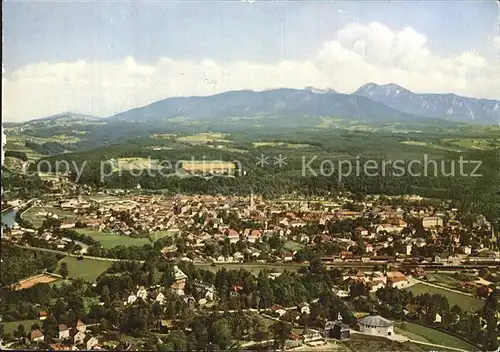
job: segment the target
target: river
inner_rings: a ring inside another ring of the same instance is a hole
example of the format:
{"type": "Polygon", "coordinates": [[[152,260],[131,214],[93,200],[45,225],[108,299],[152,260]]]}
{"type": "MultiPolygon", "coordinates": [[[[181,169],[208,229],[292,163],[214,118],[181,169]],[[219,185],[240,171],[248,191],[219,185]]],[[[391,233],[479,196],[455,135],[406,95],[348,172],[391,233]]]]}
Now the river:
{"type": "Polygon", "coordinates": [[[15,224],[16,226],[15,218],[18,211],[18,209],[17,209],[1,213],[1,223],[7,225],[7,227],[12,228],[15,224]]]}

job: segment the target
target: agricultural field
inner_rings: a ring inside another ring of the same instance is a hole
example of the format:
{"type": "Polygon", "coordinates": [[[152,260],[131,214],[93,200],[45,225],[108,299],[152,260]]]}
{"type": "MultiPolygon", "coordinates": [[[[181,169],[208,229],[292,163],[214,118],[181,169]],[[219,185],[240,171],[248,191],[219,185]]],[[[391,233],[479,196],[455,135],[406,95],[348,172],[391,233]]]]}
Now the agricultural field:
{"type": "Polygon", "coordinates": [[[325,117],[321,118],[322,122],[320,124],[315,127],[319,128],[323,128],[327,129],[330,128],[337,127],[338,124],[344,121],[343,119],[330,117],[325,117]]]}
{"type": "Polygon", "coordinates": [[[58,263],[60,264],[64,262],[66,263],[68,267],[69,277],[74,278],[80,278],[86,281],[90,282],[94,282],[98,276],[109,268],[114,262],[109,261],[90,259],[85,259],[79,260],[74,257],[65,257],[58,263]]]}
{"type": "Polygon", "coordinates": [[[91,237],[97,241],[99,241],[104,248],[112,248],[118,246],[141,246],[147,244],[152,244],[148,237],[144,237],[138,238],[119,234],[115,233],[103,232],[97,230],[83,229],[78,229],[78,233],[79,232],[86,235],[91,237]]]}
{"type": "Polygon", "coordinates": [[[464,310],[468,310],[471,309],[475,310],[483,308],[484,304],[484,300],[471,296],[455,292],[450,291],[444,288],[439,288],[431,286],[422,283],[418,283],[406,289],[411,291],[414,295],[418,295],[426,293],[432,294],[436,293],[446,297],[448,300],[451,307],[456,304],[464,310]]]}
{"type": "Polygon", "coordinates": [[[209,148],[215,149],[219,149],[230,152],[241,153],[248,153],[248,150],[228,147],[224,145],[208,145],[209,148]]]}
{"type": "Polygon", "coordinates": [[[154,169],[158,167],[158,160],[151,159],[147,158],[120,158],[118,159],[110,159],[109,161],[113,168],[113,172],[117,172],[121,170],[135,170],[154,169]]]}
{"type": "Polygon", "coordinates": [[[456,146],[462,148],[466,149],[485,150],[497,149],[500,148],[500,137],[498,138],[490,138],[492,139],[484,138],[470,138],[448,139],[443,139],[444,143],[456,146]]]}
{"type": "Polygon", "coordinates": [[[233,143],[233,141],[225,139],[226,134],[218,133],[200,133],[192,135],[183,136],[176,138],[177,141],[196,145],[212,143],[233,143]]]}
{"type": "Polygon", "coordinates": [[[404,141],[400,142],[403,144],[431,148],[437,149],[454,152],[461,152],[462,150],[455,147],[432,143],[420,141],[404,141]]]}
{"type": "Polygon", "coordinates": [[[29,332],[31,327],[35,324],[42,325],[42,321],[41,321],[37,319],[32,319],[28,320],[15,321],[7,322],[0,322],[0,325],[3,325],[5,334],[10,334],[12,335],[17,329],[19,325],[23,325],[26,332],[29,332]]]}
{"type": "Polygon", "coordinates": [[[173,150],[173,147],[161,146],[152,146],[148,147],[148,149],[156,151],[167,150],[173,150]]]}
{"type": "Polygon", "coordinates": [[[264,147],[281,147],[294,149],[307,148],[313,147],[309,144],[297,144],[281,142],[253,142],[252,144],[255,148],[264,147]]]}
{"type": "MultiPolygon", "coordinates": [[[[40,137],[19,135],[15,136],[7,136],[7,141],[13,145],[21,146],[25,148],[25,144],[27,140],[37,143],[42,144],[48,142],[57,142],[63,144],[72,144],[80,142],[82,139],[77,136],[65,134],[56,134],[49,137],[40,137]]],[[[84,135],[85,131],[78,133],[80,135],[84,135]]],[[[11,149],[14,150],[20,150],[18,149],[11,149]]]]}
{"type": "Polygon", "coordinates": [[[183,169],[189,172],[229,172],[233,171],[236,167],[234,163],[217,160],[180,160],[183,169]]]}
{"type": "Polygon", "coordinates": [[[23,219],[29,220],[35,227],[41,226],[43,222],[46,218],[46,215],[41,215],[45,213],[49,213],[56,214],[60,220],[76,221],[78,217],[73,213],[59,208],[51,207],[33,207],[29,209],[22,215],[23,219]]]}
{"type": "Polygon", "coordinates": [[[434,329],[419,325],[414,323],[408,322],[403,322],[396,330],[400,333],[404,335],[413,340],[418,341],[441,345],[448,347],[462,349],[471,351],[476,349],[475,347],[470,345],[466,342],[458,338],[453,336],[434,329]]]}
{"type": "Polygon", "coordinates": [[[24,138],[9,136],[7,138],[7,142],[4,147],[6,151],[16,151],[25,153],[28,159],[28,161],[32,161],[37,160],[42,157],[42,155],[35,151],[25,146],[25,140],[24,138]]]}
{"type": "Polygon", "coordinates": [[[164,133],[166,134],[154,134],[153,133],[152,138],[157,139],[169,139],[173,138],[177,136],[176,134],[164,133]]]}
{"type": "Polygon", "coordinates": [[[50,142],[70,143],[76,143],[81,141],[81,138],[74,136],[70,135],[58,134],[59,135],[54,135],[49,138],[37,138],[42,142],[47,142],[52,141],[50,142]]]}

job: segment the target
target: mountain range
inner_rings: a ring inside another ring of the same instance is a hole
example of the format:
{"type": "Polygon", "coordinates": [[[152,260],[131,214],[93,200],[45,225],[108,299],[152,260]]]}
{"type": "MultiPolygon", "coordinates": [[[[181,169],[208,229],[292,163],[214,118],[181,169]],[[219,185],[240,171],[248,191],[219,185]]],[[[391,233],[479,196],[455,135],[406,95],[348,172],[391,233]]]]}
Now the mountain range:
{"type": "Polygon", "coordinates": [[[363,96],[382,103],[401,111],[421,116],[441,118],[454,121],[459,121],[485,123],[487,124],[500,122],[500,101],[483,99],[476,99],[464,97],[453,94],[417,94],[395,84],[378,85],[374,83],[368,83],[357,90],[354,94],[359,96],[363,96]]]}
{"type": "Polygon", "coordinates": [[[213,119],[231,117],[248,117],[257,116],[280,117],[292,116],[311,117],[333,117],[370,122],[391,122],[395,121],[406,122],[429,121],[429,118],[438,118],[450,121],[486,124],[495,124],[500,122],[500,101],[464,97],[451,94],[421,94],[415,93],[395,84],[380,85],[369,83],[360,88],[352,94],[341,94],[330,88],[322,89],[307,87],[303,89],[275,89],[258,92],[246,90],[238,91],[231,91],[210,96],[171,98],[158,101],[146,106],[137,108],[114,115],[111,119],[134,121],[141,121],[184,117],[188,119],[213,119]]]}
{"type": "MultiPolygon", "coordinates": [[[[177,97],[164,99],[145,106],[122,112],[107,118],[107,121],[116,123],[120,121],[135,122],[166,122],[193,121],[218,122],[229,119],[238,119],[263,118],[274,119],[273,123],[277,125],[300,120],[302,125],[307,125],[307,119],[315,120],[326,117],[370,123],[406,122],[417,123],[437,122],[446,123],[462,122],[484,124],[500,124],[500,101],[494,100],[469,98],[452,94],[443,94],[415,93],[395,84],[380,85],[373,83],[367,83],[351,94],[341,94],[330,88],[322,89],[311,87],[300,89],[279,88],[257,92],[249,90],[231,91],[208,96],[177,97]]],[[[101,118],[71,113],[65,113],[41,119],[33,120],[27,124],[42,124],[48,121],[57,120],[64,123],[96,121],[101,118]]]]}

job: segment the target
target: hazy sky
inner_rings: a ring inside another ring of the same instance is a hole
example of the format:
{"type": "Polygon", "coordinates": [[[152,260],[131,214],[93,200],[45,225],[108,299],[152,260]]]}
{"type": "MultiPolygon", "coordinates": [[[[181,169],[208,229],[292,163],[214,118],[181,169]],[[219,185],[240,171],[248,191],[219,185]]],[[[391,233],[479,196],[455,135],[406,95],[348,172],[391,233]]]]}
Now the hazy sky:
{"type": "Polygon", "coordinates": [[[387,83],[393,82],[418,92],[449,92],[481,98],[500,99],[500,63],[499,6],[493,1],[416,1],[384,2],[258,1],[251,4],[239,1],[73,2],[13,2],[6,0],[4,7],[4,44],[3,49],[4,117],[9,120],[23,120],[68,111],[105,116],[167,97],[185,95],[205,95],[235,89],[263,89],[279,87],[301,88],[306,86],[329,87],[348,94],[367,82],[387,83]]]}

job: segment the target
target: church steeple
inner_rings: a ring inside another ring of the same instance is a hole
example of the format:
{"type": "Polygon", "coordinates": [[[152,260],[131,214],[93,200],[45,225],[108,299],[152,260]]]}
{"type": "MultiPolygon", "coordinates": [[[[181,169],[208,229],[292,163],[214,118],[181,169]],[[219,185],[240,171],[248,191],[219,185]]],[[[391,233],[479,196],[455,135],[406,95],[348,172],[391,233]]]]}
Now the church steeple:
{"type": "Polygon", "coordinates": [[[250,202],[249,209],[251,210],[255,210],[254,197],[253,191],[251,189],[250,198],[250,202]]]}

